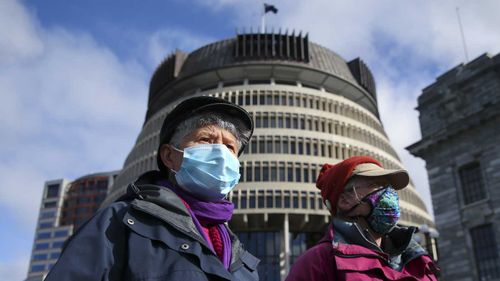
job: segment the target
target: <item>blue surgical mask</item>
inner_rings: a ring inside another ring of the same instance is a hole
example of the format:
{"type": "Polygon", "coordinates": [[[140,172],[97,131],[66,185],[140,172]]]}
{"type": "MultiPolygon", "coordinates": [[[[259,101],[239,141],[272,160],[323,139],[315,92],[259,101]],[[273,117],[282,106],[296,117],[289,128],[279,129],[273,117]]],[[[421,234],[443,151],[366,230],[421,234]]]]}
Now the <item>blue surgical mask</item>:
{"type": "Polygon", "coordinates": [[[179,186],[196,197],[209,201],[217,201],[222,199],[233,189],[240,179],[239,169],[240,165],[239,160],[230,151],[225,145],[219,144],[203,144],[185,148],[183,152],[183,159],[179,171],[175,172],[175,178],[179,186]]]}

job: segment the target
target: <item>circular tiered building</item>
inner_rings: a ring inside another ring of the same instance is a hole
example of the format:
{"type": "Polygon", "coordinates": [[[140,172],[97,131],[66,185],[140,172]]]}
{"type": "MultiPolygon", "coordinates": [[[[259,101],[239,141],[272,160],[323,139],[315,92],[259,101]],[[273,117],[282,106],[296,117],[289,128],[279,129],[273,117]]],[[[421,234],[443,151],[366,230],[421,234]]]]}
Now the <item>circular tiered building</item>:
{"type": "MultiPolygon", "coordinates": [[[[254,117],[255,134],[241,158],[241,181],[229,196],[236,208],[230,225],[249,250],[261,259],[260,274],[262,280],[282,280],[296,257],[320,238],[329,221],[329,214],[322,202],[319,191],[315,187],[315,180],[323,163],[335,163],[353,155],[369,155],[381,161],[386,168],[395,169],[404,168],[388,139],[379,117],[374,79],[368,67],[358,58],[347,62],[335,53],[317,44],[309,42],[308,36],[300,34],[252,33],[238,34],[234,38],[209,44],[189,54],[177,51],[168,57],[156,70],[151,80],[148,107],[143,128],[118,177],[105,203],[109,203],[124,193],[127,185],[145,171],[157,168],[156,159],[160,127],[167,113],[180,102],[188,97],[204,95],[219,97],[242,106],[254,117]]],[[[401,225],[433,225],[433,221],[414,186],[410,186],[400,192],[402,214],[401,225]]]]}

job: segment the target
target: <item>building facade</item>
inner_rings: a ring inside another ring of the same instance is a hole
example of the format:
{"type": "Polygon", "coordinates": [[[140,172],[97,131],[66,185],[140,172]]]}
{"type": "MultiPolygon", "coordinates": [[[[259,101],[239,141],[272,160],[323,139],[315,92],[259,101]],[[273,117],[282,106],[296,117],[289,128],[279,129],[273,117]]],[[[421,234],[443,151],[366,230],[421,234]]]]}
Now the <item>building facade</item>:
{"type": "MultiPolygon", "coordinates": [[[[328,211],[323,205],[319,191],[315,187],[315,180],[323,163],[335,163],[353,155],[367,155],[377,158],[388,168],[403,168],[387,137],[379,117],[374,79],[368,67],[359,58],[347,62],[335,53],[317,44],[310,42],[307,35],[274,33],[258,34],[238,34],[233,38],[212,43],[188,54],[178,51],[168,57],[156,70],[151,80],[147,114],[143,127],[104,205],[108,204],[124,193],[127,185],[145,171],[157,168],[156,157],[160,127],[167,113],[184,99],[195,96],[205,95],[219,97],[244,107],[252,115],[255,126],[255,134],[241,158],[241,180],[228,199],[235,203],[235,212],[230,223],[248,249],[262,260],[260,267],[261,280],[279,280],[284,278],[296,257],[319,240],[330,220],[328,211]]],[[[401,191],[402,223],[409,225],[434,224],[415,188],[411,185],[401,191]]]]}
{"type": "Polygon", "coordinates": [[[71,182],[65,179],[52,180],[45,182],[39,214],[28,272],[27,281],[43,280],[51,268],[57,260],[67,239],[87,220],[93,215],[105,198],[109,189],[118,173],[117,171],[88,175],[71,182]]]}
{"type": "Polygon", "coordinates": [[[486,54],[464,65],[459,65],[437,78],[435,82],[426,88],[418,99],[422,140],[406,148],[414,155],[423,158],[426,162],[434,209],[436,226],[440,234],[438,246],[440,254],[439,264],[442,269],[442,280],[500,280],[500,248],[497,244],[500,240],[500,145],[500,54],[493,57],[486,54]]]}

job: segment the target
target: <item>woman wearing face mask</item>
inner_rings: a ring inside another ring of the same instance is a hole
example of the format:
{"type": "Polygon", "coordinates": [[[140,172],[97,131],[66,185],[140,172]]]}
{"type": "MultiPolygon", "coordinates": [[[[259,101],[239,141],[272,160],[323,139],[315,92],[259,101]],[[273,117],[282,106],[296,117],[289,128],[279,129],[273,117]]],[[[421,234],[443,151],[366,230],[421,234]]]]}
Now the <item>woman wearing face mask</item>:
{"type": "Polygon", "coordinates": [[[437,280],[436,276],[438,269],[426,252],[413,238],[416,229],[412,227],[402,227],[397,224],[400,214],[399,200],[397,191],[407,186],[410,181],[406,170],[391,170],[383,169],[380,163],[373,158],[362,156],[356,156],[345,160],[335,165],[325,164],[320,172],[316,185],[320,189],[323,200],[333,216],[332,222],[324,238],[315,246],[304,253],[294,264],[286,280],[290,281],[343,280],[437,280]]]}
{"type": "Polygon", "coordinates": [[[160,171],[149,171],[128,187],[127,194],[111,205],[98,212],[69,242],[59,259],[45,280],[254,280],[258,280],[257,267],[259,260],[243,249],[236,236],[229,230],[227,223],[232,216],[233,204],[225,198],[238,182],[240,177],[238,157],[248,142],[253,132],[252,119],[244,109],[221,99],[209,97],[195,97],[183,101],[166,116],[160,132],[160,143],[157,153],[157,163],[160,171]]]}

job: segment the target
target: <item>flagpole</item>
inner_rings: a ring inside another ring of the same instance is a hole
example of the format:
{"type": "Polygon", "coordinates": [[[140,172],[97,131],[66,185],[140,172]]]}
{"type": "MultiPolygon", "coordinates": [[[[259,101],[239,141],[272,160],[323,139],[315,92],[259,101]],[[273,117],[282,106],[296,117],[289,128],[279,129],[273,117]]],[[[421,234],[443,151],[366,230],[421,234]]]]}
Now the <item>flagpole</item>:
{"type": "Polygon", "coordinates": [[[262,14],[261,21],[261,33],[265,33],[265,15],[266,13],[265,10],[262,14]]]}

